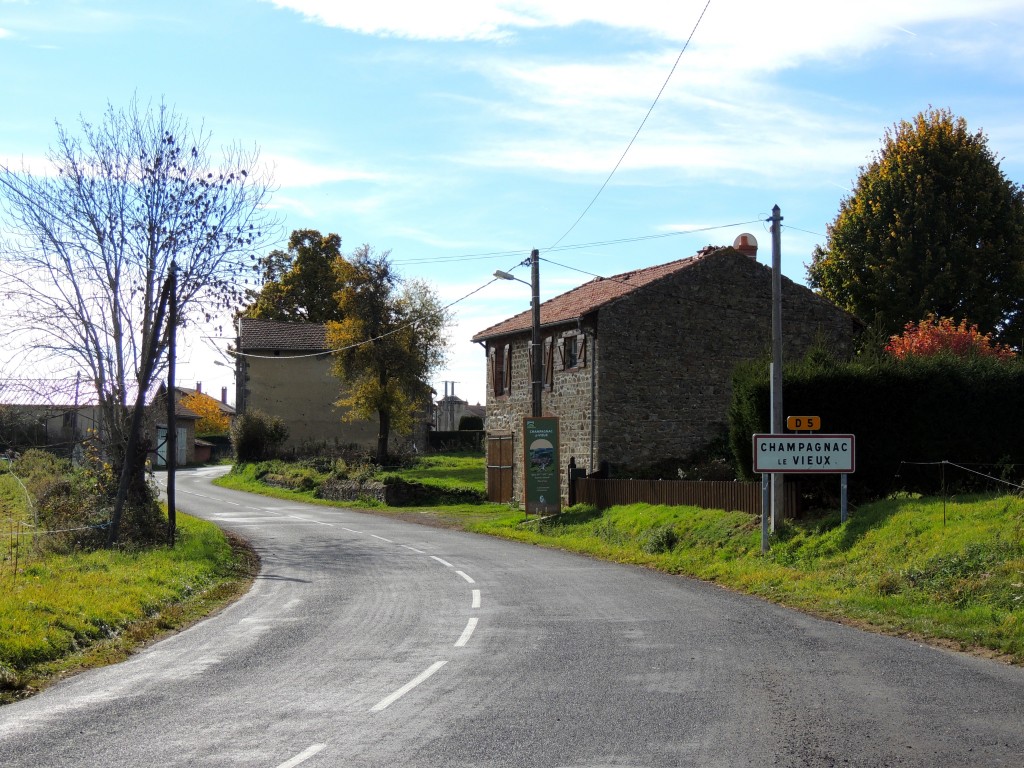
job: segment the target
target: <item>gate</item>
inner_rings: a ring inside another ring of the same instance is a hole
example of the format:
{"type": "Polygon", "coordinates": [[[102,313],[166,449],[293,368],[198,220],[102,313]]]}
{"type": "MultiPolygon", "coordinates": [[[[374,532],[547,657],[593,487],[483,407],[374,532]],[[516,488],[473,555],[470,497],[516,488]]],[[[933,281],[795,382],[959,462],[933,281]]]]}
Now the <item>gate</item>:
{"type": "Polygon", "coordinates": [[[513,434],[496,434],[487,436],[487,461],[486,472],[487,494],[489,502],[506,503],[513,500],[513,484],[512,480],[513,468],[513,434]]]}

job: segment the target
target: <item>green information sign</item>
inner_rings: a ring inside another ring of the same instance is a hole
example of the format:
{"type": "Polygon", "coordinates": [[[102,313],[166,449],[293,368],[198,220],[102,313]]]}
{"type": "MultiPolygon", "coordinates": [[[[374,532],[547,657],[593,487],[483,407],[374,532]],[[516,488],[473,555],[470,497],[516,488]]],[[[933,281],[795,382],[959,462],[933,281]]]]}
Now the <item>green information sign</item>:
{"type": "Polygon", "coordinates": [[[525,493],[526,513],[540,515],[559,514],[560,508],[559,421],[557,417],[525,417],[523,431],[525,455],[525,493]]]}

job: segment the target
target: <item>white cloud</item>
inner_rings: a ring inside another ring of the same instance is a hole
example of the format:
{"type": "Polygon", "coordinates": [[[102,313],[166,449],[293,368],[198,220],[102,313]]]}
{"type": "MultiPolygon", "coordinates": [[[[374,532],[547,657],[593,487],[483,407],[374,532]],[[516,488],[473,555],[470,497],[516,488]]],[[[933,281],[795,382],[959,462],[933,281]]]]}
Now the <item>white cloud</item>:
{"type": "Polygon", "coordinates": [[[356,181],[381,183],[388,180],[388,175],[359,169],[345,164],[338,164],[327,162],[316,162],[289,155],[264,153],[260,159],[272,169],[275,182],[283,187],[291,189],[315,186],[331,183],[356,181]]]}
{"type": "MultiPolygon", "coordinates": [[[[808,58],[826,59],[882,46],[896,35],[918,34],[920,28],[933,22],[1011,18],[1021,10],[1021,0],[913,0],[897,3],[880,0],[864,0],[858,3],[823,3],[818,0],[793,0],[771,9],[754,0],[737,0],[727,3],[711,2],[694,37],[693,46],[718,52],[720,62],[730,67],[780,68],[808,58]]],[[[570,26],[586,23],[646,33],[650,36],[682,43],[688,38],[705,6],[700,1],[665,5],[664,0],[635,0],[629,3],[600,3],[589,0],[447,0],[434,4],[411,4],[405,1],[383,0],[373,3],[338,3],[333,0],[267,0],[279,8],[291,10],[316,23],[370,35],[446,41],[501,39],[521,30],[570,26]]]]}

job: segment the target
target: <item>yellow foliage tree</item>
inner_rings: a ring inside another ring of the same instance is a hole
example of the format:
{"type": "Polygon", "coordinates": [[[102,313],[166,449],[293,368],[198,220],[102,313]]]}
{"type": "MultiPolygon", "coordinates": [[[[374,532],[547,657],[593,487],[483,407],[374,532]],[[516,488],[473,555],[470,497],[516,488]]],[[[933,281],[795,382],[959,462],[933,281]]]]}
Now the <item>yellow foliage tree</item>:
{"type": "Polygon", "coordinates": [[[228,435],[230,423],[228,415],[221,410],[220,405],[216,399],[204,393],[198,392],[182,397],[181,404],[201,417],[196,424],[196,434],[201,435],[228,435]]]}

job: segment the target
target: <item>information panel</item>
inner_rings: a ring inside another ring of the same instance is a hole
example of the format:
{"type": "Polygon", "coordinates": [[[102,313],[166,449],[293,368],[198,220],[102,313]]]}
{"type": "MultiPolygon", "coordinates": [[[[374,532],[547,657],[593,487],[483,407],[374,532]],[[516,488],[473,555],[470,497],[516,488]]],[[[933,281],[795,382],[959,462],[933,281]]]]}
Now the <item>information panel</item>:
{"type": "Polygon", "coordinates": [[[754,434],[753,439],[753,471],[758,474],[775,473],[819,473],[848,474],[855,472],[855,440],[852,434],[820,434],[814,435],[774,434],[754,434]]]}
{"type": "Polygon", "coordinates": [[[523,431],[525,455],[525,497],[526,513],[541,515],[558,514],[560,510],[560,495],[559,422],[557,417],[525,417],[523,431]]]}

